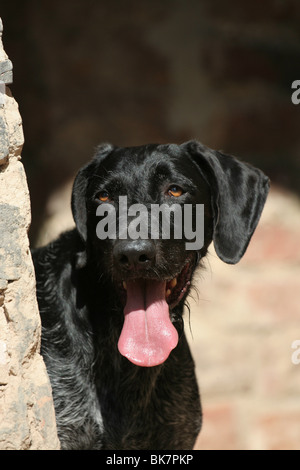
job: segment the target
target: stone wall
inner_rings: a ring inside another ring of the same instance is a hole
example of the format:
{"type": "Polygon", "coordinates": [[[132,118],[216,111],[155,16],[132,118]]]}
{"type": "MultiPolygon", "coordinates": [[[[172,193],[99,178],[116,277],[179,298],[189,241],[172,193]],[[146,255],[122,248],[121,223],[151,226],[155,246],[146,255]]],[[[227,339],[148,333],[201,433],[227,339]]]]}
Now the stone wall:
{"type": "MultiPolygon", "coordinates": [[[[12,83],[12,64],[5,54],[0,37],[0,202],[0,418],[0,450],[48,449],[59,449],[59,443],[57,438],[54,412],[50,384],[42,358],[39,353],[41,329],[39,315],[35,293],[35,276],[29,248],[28,233],[31,218],[30,201],[25,172],[20,160],[23,141],[22,123],[17,104],[6,84],[12,83]]],[[[2,35],[2,23],[0,19],[0,35],[2,35]]]]}

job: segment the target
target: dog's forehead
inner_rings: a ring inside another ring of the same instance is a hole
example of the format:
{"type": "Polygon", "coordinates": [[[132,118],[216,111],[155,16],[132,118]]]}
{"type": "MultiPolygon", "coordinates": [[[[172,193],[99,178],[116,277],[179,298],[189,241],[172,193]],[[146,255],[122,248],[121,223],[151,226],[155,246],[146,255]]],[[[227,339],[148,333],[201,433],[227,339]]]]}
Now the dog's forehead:
{"type": "Polygon", "coordinates": [[[130,178],[143,178],[150,175],[157,176],[161,175],[166,177],[173,176],[178,173],[181,174],[190,173],[189,167],[193,166],[190,160],[178,145],[174,144],[164,145],[153,145],[155,144],[137,147],[125,148],[118,148],[111,152],[101,163],[99,167],[99,173],[105,173],[108,178],[111,174],[111,177],[115,178],[119,175],[126,176],[130,178]]]}

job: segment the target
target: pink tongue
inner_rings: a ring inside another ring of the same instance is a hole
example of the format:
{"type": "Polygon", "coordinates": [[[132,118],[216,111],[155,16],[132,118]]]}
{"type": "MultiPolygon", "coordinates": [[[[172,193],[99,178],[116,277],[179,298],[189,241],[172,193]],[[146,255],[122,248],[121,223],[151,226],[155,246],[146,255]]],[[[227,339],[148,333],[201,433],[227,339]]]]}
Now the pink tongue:
{"type": "Polygon", "coordinates": [[[149,367],[158,365],[164,362],[170,354],[171,350],[175,348],[178,342],[178,334],[169,317],[169,308],[165,298],[166,281],[140,280],[136,281],[129,281],[127,284],[127,302],[124,311],[125,316],[123,328],[119,339],[118,346],[119,352],[133,363],[140,366],[149,367]]]}

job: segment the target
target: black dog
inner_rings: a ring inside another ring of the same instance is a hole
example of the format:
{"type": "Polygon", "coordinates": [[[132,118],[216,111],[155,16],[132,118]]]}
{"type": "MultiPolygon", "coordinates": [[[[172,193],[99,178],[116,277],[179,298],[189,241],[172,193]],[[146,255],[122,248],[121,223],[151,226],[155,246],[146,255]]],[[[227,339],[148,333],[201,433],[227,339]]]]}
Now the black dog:
{"type": "Polygon", "coordinates": [[[196,267],[200,265],[209,245],[213,239],[217,254],[226,263],[237,263],[243,255],[259,220],[269,190],[269,179],[259,170],[193,141],[180,145],[149,145],[133,148],[117,148],[107,144],[100,146],[94,159],[79,171],[74,184],[72,196],[72,209],[76,227],[45,247],[33,251],[37,282],[37,293],[42,322],[42,352],[52,385],[59,437],[63,449],[191,449],[201,426],[201,409],[193,362],[183,330],[182,312],[196,267]],[[200,250],[186,250],[186,237],[165,239],[99,238],[95,231],[100,218],[96,214],[97,208],[104,203],[111,204],[118,214],[119,196],[127,196],[128,204],[141,203],[149,208],[151,204],[179,204],[183,208],[185,204],[204,204],[204,244],[200,250]]]}

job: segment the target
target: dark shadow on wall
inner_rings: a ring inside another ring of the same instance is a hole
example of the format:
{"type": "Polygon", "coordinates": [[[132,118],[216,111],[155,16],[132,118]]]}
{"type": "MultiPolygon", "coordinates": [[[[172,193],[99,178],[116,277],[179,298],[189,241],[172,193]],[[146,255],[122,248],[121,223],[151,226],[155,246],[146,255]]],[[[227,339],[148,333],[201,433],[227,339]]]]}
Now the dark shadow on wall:
{"type": "Polygon", "coordinates": [[[274,182],[300,193],[300,107],[291,103],[291,83],[300,78],[300,3],[296,0],[247,1],[229,0],[226,4],[220,0],[188,1],[172,0],[144,2],[133,0],[121,1],[67,0],[63,2],[28,0],[21,2],[3,0],[0,5],[4,28],[3,41],[7,52],[14,64],[13,92],[20,106],[25,136],[23,158],[32,200],[32,223],[30,237],[34,244],[40,225],[46,215],[46,205],[50,195],[72,177],[81,165],[91,158],[95,146],[103,140],[119,145],[137,145],[149,142],[180,142],[194,137],[208,145],[236,155],[262,168],[274,182]]]}

